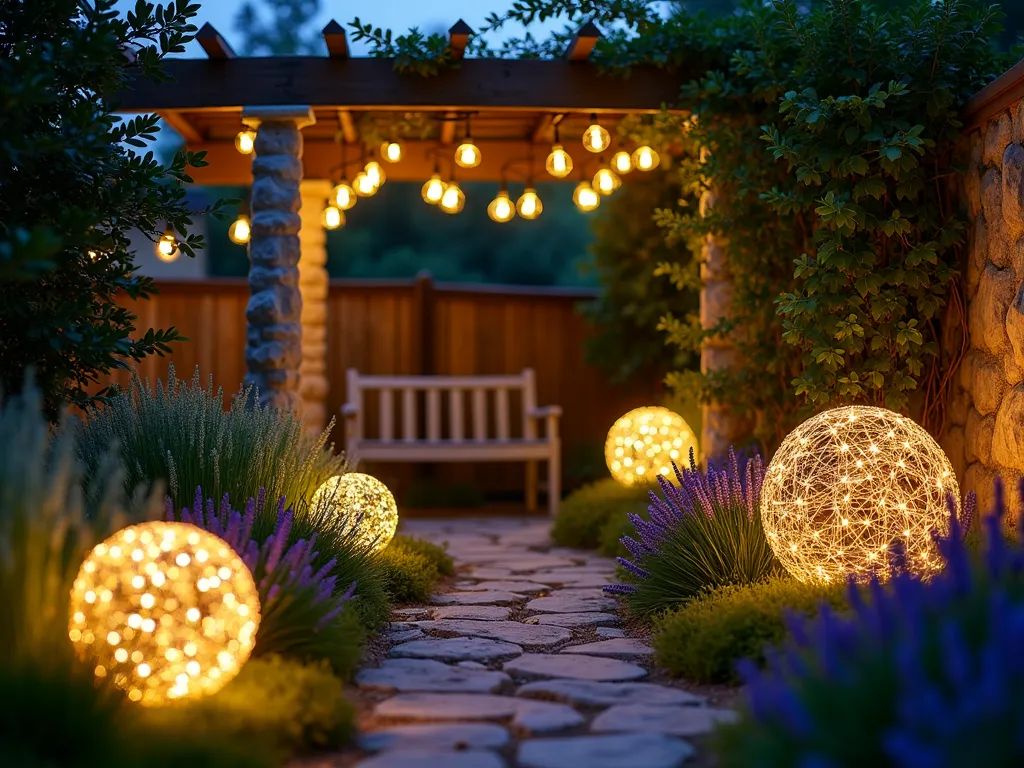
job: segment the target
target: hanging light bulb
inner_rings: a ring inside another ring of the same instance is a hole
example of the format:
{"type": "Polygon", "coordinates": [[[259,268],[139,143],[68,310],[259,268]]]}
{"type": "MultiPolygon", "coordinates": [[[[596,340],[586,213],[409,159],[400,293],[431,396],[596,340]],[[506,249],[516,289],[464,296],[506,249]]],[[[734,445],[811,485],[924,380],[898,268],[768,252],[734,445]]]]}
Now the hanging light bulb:
{"type": "Polygon", "coordinates": [[[607,130],[598,124],[596,115],[591,114],[591,124],[586,130],[583,136],[582,140],[584,148],[593,153],[599,153],[604,151],[610,144],[610,136],[607,130]]]}
{"type": "Polygon", "coordinates": [[[633,170],[633,163],[629,152],[619,151],[613,155],[611,165],[615,172],[621,175],[627,174],[633,170]]]}
{"type": "Polygon", "coordinates": [[[438,206],[446,213],[454,214],[462,211],[465,203],[465,196],[457,183],[453,179],[445,187],[438,206]]]}
{"type": "Polygon", "coordinates": [[[245,155],[253,153],[256,132],[249,128],[246,128],[236,134],[235,141],[235,146],[238,152],[245,155]]]}
{"type": "Polygon", "coordinates": [[[379,188],[386,180],[386,175],[382,167],[378,162],[371,160],[364,167],[364,172],[374,187],[379,188]]]}
{"type": "Polygon", "coordinates": [[[228,232],[229,239],[236,244],[243,245],[249,242],[251,234],[251,227],[249,217],[240,213],[236,219],[230,226],[228,232]]]}
{"type": "Polygon", "coordinates": [[[338,229],[344,225],[346,220],[344,212],[338,207],[332,204],[328,204],[324,209],[322,216],[322,223],[325,229],[332,230],[338,229]]]}
{"type": "Polygon", "coordinates": [[[503,223],[510,221],[514,217],[516,212],[515,207],[510,198],[504,182],[497,195],[489,204],[487,210],[488,215],[494,222],[503,223]]]}
{"type": "Polygon", "coordinates": [[[543,205],[533,186],[527,186],[525,190],[516,202],[516,212],[523,218],[529,220],[535,219],[543,212],[543,205]]]}
{"type": "Polygon", "coordinates": [[[563,178],[569,175],[573,169],[573,162],[571,156],[566,152],[561,144],[555,143],[545,162],[545,170],[552,176],[556,178],[563,178]]]}
{"type": "Polygon", "coordinates": [[[370,197],[376,194],[379,188],[372,180],[366,171],[361,171],[353,178],[353,187],[356,194],[361,197],[370,197]]]}
{"type": "Polygon", "coordinates": [[[589,182],[582,180],[576,187],[573,194],[573,200],[578,209],[582,212],[589,212],[599,207],[601,197],[593,188],[589,182]]]}
{"type": "Polygon", "coordinates": [[[390,163],[396,163],[400,161],[402,157],[402,148],[401,144],[395,141],[386,141],[382,143],[380,150],[381,158],[390,163]]]}
{"type": "Polygon", "coordinates": [[[181,253],[175,236],[169,227],[156,243],[155,252],[158,258],[163,261],[169,263],[175,261],[181,253]]]}
{"type": "Polygon", "coordinates": [[[602,195],[609,195],[621,186],[621,180],[611,169],[606,166],[602,166],[596,173],[593,179],[593,188],[602,195]]]}
{"type": "Polygon", "coordinates": [[[349,210],[355,205],[357,198],[355,191],[345,178],[343,178],[335,187],[332,193],[332,197],[336,206],[342,210],[349,210]]]}
{"type": "Polygon", "coordinates": [[[649,171],[657,167],[660,161],[660,158],[657,152],[649,146],[643,145],[634,150],[632,157],[633,163],[638,170],[643,171],[649,171]]]}
{"type": "Polygon", "coordinates": [[[478,166],[482,159],[482,155],[479,149],[474,142],[471,136],[470,123],[468,116],[466,119],[466,131],[465,136],[462,142],[457,148],[455,152],[455,161],[458,166],[465,168],[472,168],[478,166]]]}
{"type": "Polygon", "coordinates": [[[424,183],[421,189],[421,195],[424,201],[430,204],[439,204],[445,191],[446,187],[445,183],[441,180],[440,175],[435,168],[435,171],[427,182],[424,183]]]}

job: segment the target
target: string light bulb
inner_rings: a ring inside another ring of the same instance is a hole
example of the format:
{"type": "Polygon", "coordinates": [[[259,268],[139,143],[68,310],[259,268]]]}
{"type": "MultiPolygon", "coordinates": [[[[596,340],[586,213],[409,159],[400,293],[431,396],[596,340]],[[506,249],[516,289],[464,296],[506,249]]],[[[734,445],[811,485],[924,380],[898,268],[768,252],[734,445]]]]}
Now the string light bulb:
{"type": "Polygon", "coordinates": [[[607,149],[611,141],[609,132],[598,123],[596,115],[591,114],[591,124],[583,134],[582,141],[584,148],[593,153],[601,153],[607,149]]]}
{"type": "Polygon", "coordinates": [[[446,184],[439,202],[439,207],[445,212],[451,214],[459,213],[463,210],[465,202],[465,196],[458,183],[453,180],[446,184]]]}
{"type": "Polygon", "coordinates": [[[325,229],[330,230],[335,230],[344,226],[346,219],[345,215],[342,209],[332,204],[328,204],[324,209],[322,215],[322,223],[325,229]]]}
{"type": "Polygon", "coordinates": [[[516,205],[516,211],[523,219],[532,220],[540,216],[543,211],[543,205],[541,200],[532,186],[527,186],[523,193],[518,199],[516,205]]]}
{"type": "Polygon", "coordinates": [[[421,189],[421,196],[425,202],[435,205],[440,203],[446,188],[445,182],[442,181],[439,173],[436,170],[431,176],[423,185],[421,189]]]}
{"type": "Polygon", "coordinates": [[[376,194],[379,188],[365,171],[361,171],[353,178],[353,187],[356,194],[361,197],[370,197],[376,194]]]}
{"type": "Polygon", "coordinates": [[[478,166],[482,160],[482,155],[480,150],[474,142],[471,135],[470,124],[468,116],[466,119],[466,132],[462,142],[457,148],[455,152],[455,161],[458,166],[465,168],[472,168],[478,166]]]}
{"type": "Polygon", "coordinates": [[[396,163],[401,160],[403,152],[401,144],[396,141],[386,141],[381,144],[380,152],[382,159],[390,163],[396,163]]]}
{"type": "Polygon", "coordinates": [[[643,145],[634,150],[631,158],[634,165],[637,169],[644,172],[652,170],[658,166],[660,162],[660,157],[656,151],[649,146],[643,145]]]}
{"type": "Polygon", "coordinates": [[[693,431],[682,417],[667,408],[656,406],[636,408],[620,417],[609,430],[605,444],[605,459],[612,477],[621,484],[627,486],[638,486],[656,483],[658,476],[670,477],[672,462],[681,462],[688,456],[691,449],[697,454],[697,442],[693,431]]]}
{"type": "Polygon", "coordinates": [[[510,221],[516,214],[515,206],[510,199],[507,189],[503,184],[497,195],[489,204],[487,208],[488,215],[494,222],[503,223],[510,221]]]}
{"type": "Polygon", "coordinates": [[[926,577],[944,565],[932,535],[946,536],[949,526],[947,499],[951,498],[959,517],[960,495],[952,464],[935,440],[913,420],[881,407],[845,406],[824,411],[801,424],[784,439],[766,470],[759,510],[769,545],[786,570],[801,582],[837,582],[852,577],[860,582],[874,575],[885,581],[890,574],[891,556],[898,541],[905,570],[926,577]]]}
{"type": "Polygon", "coordinates": [[[155,253],[160,260],[169,263],[173,262],[180,256],[180,250],[178,246],[178,242],[172,230],[169,227],[162,236],[158,240],[155,247],[155,253]]]}
{"type": "Polygon", "coordinates": [[[547,157],[545,164],[546,171],[552,176],[556,178],[563,178],[569,175],[573,169],[573,162],[571,156],[566,152],[561,144],[556,143],[547,157]]]}
{"type": "Polygon", "coordinates": [[[245,128],[237,133],[235,139],[234,144],[237,151],[244,155],[248,155],[252,153],[254,149],[254,144],[256,136],[256,132],[249,128],[245,128]]]}
{"type": "Polygon", "coordinates": [[[582,212],[587,212],[592,211],[599,207],[601,197],[592,187],[590,183],[584,180],[580,182],[576,187],[573,194],[573,201],[577,207],[582,212]]]}
{"type": "Polygon", "coordinates": [[[364,166],[364,172],[368,180],[375,188],[379,188],[386,180],[386,175],[382,166],[378,162],[371,160],[364,166]]]}
{"type": "Polygon", "coordinates": [[[625,175],[633,170],[633,162],[630,153],[623,151],[618,151],[613,155],[611,165],[614,171],[621,175],[625,175]]]}
{"type": "Polygon", "coordinates": [[[351,184],[344,178],[334,187],[332,195],[335,205],[342,210],[346,211],[352,208],[356,203],[358,198],[351,184]]]}
{"type": "Polygon", "coordinates": [[[243,245],[249,242],[251,234],[251,227],[249,218],[244,214],[239,214],[235,221],[230,226],[228,232],[229,239],[236,244],[243,245]]]}
{"type": "Polygon", "coordinates": [[[621,186],[621,180],[611,169],[606,166],[602,166],[595,174],[592,184],[594,190],[603,195],[610,195],[621,186]]]}

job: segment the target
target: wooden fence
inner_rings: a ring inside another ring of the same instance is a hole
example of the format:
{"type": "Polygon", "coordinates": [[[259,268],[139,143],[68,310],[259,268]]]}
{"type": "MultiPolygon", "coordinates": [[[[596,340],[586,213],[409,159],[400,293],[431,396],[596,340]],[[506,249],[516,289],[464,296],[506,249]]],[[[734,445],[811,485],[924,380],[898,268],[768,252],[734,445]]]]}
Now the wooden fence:
{"type": "MultiPolygon", "coordinates": [[[[593,290],[435,284],[426,274],[414,280],[378,281],[332,280],[328,300],[328,412],[338,416],[345,399],[345,370],[351,366],[366,374],[441,374],[464,375],[516,373],[529,366],[536,371],[539,404],[561,404],[563,447],[568,484],[572,482],[573,457],[589,449],[592,455],[602,443],[609,425],[626,410],[651,402],[660,393],[660,381],[645,381],[622,387],[610,385],[603,373],[584,361],[584,347],[589,331],[577,310],[577,303],[594,299],[593,290]]],[[[168,362],[173,362],[179,378],[190,378],[197,365],[204,380],[210,375],[227,392],[236,391],[244,375],[245,311],[249,290],[246,280],[217,279],[200,282],[159,282],[160,295],[131,304],[140,328],[176,327],[189,341],[177,344],[169,357],[148,359],[137,367],[142,378],[165,378],[168,362]]],[[[447,482],[472,482],[489,493],[521,491],[524,470],[516,465],[480,465],[472,466],[437,466],[437,478],[447,482]]],[[[380,465],[373,472],[402,490],[412,477],[409,467],[380,465]]],[[[124,385],[129,377],[121,371],[112,379],[124,385]]]]}

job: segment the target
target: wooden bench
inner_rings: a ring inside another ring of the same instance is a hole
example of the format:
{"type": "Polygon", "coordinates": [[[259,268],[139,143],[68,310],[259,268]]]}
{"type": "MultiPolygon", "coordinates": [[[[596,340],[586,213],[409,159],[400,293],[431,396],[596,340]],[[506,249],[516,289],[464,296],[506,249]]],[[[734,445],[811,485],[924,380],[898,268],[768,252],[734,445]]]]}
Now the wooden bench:
{"type": "Polygon", "coordinates": [[[537,407],[534,370],[525,368],[520,375],[484,376],[366,376],[353,369],[347,369],[347,402],[343,407],[346,453],[352,461],[385,462],[453,462],[526,461],[526,500],[529,511],[536,509],[538,460],[547,461],[547,497],[550,514],[556,514],[560,498],[560,446],[558,426],[562,409],[558,406],[537,407]],[[375,408],[377,429],[369,429],[369,415],[375,408]],[[516,405],[522,420],[515,426],[511,415],[516,405]],[[400,435],[396,433],[396,421],[401,423],[400,435]],[[543,436],[537,427],[544,422],[543,436]]]}

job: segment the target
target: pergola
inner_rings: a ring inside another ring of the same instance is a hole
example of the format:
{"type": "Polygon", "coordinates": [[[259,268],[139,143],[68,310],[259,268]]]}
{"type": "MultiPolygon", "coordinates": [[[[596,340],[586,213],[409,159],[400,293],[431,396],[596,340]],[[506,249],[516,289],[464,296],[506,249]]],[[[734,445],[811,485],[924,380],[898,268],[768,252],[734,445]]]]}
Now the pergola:
{"type": "MultiPolygon", "coordinates": [[[[575,182],[596,170],[601,158],[583,149],[580,139],[593,117],[610,129],[627,115],[658,113],[677,104],[681,84],[694,74],[639,66],[624,77],[601,71],[589,58],[601,34],[592,23],[581,27],[560,60],[463,58],[472,30],[461,20],[449,30],[449,47],[457,63],[430,77],[396,71],[393,59],[351,57],[344,30],[334,20],[322,30],[329,56],[238,57],[215,28],[207,24],[196,35],[208,58],[166,60],[164,67],[170,82],[135,81],[117,97],[119,112],[156,112],[182,136],[190,150],[206,149],[209,165],[192,173],[198,185],[251,185],[250,298],[247,310],[246,380],[257,385],[262,401],[303,411],[305,423],[317,430],[325,422],[325,329],[328,280],[321,212],[339,171],[343,143],[350,166],[366,150],[370,136],[388,136],[397,124],[414,116],[420,131],[402,138],[403,160],[386,168],[388,180],[425,182],[437,167],[445,177],[457,171],[457,181],[549,180],[543,165],[558,132],[577,169],[565,180],[575,182]],[[467,129],[467,118],[483,161],[475,168],[455,168],[454,148],[467,129]],[[233,143],[242,126],[257,128],[254,153],[241,155],[233,143]]],[[[619,149],[614,141],[603,156],[607,159],[619,149]]]]}

